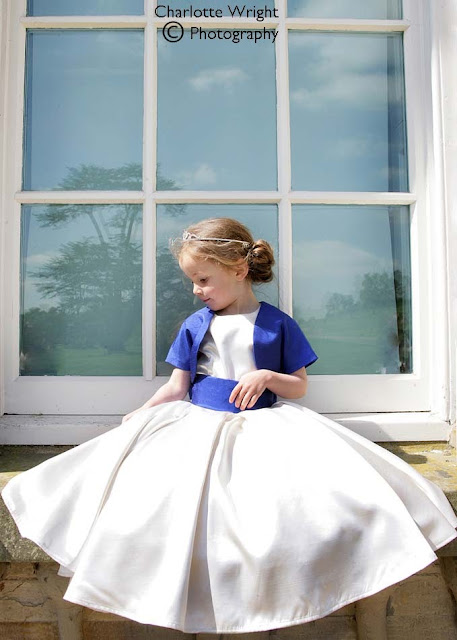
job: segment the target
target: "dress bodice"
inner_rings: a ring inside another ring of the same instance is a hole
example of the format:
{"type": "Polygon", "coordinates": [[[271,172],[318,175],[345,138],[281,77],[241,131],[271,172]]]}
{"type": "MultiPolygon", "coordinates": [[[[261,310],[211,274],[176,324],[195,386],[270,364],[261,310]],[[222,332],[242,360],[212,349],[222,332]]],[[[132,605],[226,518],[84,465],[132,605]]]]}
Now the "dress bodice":
{"type": "Polygon", "coordinates": [[[260,307],[254,312],[230,315],[214,315],[207,332],[200,345],[197,360],[197,374],[212,376],[219,378],[234,380],[239,380],[243,374],[256,370],[253,345],[254,327],[260,307]]]}
{"type": "MultiPolygon", "coordinates": [[[[189,398],[193,404],[219,411],[238,412],[240,411],[230,399],[232,392],[244,374],[257,369],[266,369],[288,374],[313,363],[317,356],[296,321],[285,313],[272,305],[262,301],[257,311],[247,314],[220,316],[206,306],[191,315],[183,322],[165,360],[174,366],[190,373],[189,398]]],[[[267,388],[248,411],[272,406],[278,400],[275,394],[267,388]]]]}

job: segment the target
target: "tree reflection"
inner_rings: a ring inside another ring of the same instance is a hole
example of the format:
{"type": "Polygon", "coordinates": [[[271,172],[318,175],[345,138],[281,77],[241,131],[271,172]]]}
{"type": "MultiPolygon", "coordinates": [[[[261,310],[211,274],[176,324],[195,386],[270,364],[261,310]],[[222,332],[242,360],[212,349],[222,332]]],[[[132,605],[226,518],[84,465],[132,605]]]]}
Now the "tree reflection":
{"type": "MultiPolygon", "coordinates": [[[[142,206],[137,204],[48,204],[34,213],[34,218],[41,228],[67,231],[74,238],[60,244],[57,254],[47,258],[44,264],[33,270],[27,263],[30,218],[34,207],[26,207],[23,224],[23,281],[30,277],[42,299],[52,299],[56,302],[49,310],[34,305],[21,314],[21,374],[26,375],[61,375],[71,373],[89,375],[142,375],[141,346],[142,268],[142,243],[138,229],[142,220],[142,206]],[[88,228],[93,231],[82,234],[88,228]]],[[[82,165],[78,168],[70,168],[67,176],[58,186],[63,190],[99,189],[112,190],[140,188],[142,167],[138,164],[131,164],[115,169],[106,169],[92,165],[82,165]]],[[[158,189],[175,189],[174,183],[163,178],[158,174],[158,189]]],[[[184,205],[171,205],[167,208],[170,215],[179,215],[184,209],[184,205]]]]}
{"type": "Polygon", "coordinates": [[[156,305],[157,319],[157,375],[168,375],[173,368],[164,362],[169,348],[182,322],[192,313],[203,306],[195,297],[192,292],[192,287],[182,274],[176,261],[167,246],[159,246],[157,250],[157,301],[156,305]]]}
{"type": "Polygon", "coordinates": [[[410,277],[396,268],[393,273],[375,272],[363,274],[355,295],[333,292],[327,296],[324,309],[324,317],[309,317],[305,319],[302,310],[297,309],[295,316],[318,353],[319,357],[312,373],[339,374],[385,373],[406,373],[412,371],[411,316],[411,288],[410,277]]]}

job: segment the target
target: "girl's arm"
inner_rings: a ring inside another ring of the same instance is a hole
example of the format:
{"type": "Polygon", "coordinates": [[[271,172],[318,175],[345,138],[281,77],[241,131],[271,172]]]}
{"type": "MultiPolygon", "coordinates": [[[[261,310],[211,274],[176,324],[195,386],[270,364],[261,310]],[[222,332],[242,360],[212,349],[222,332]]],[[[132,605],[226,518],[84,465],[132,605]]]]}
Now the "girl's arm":
{"type": "Polygon", "coordinates": [[[278,395],[288,399],[297,399],[302,397],[306,394],[307,388],[307,376],[305,366],[290,374],[285,374],[263,369],[259,370],[243,375],[238,383],[233,390],[228,401],[234,402],[236,407],[244,410],[253,406],[263,392],[267,389],[278,395]]]}
{"type": "Polygon", "coordinates": [[[126,421],[136,413],[140,411],[160,404],[177,400],[183,400],[188,392],[190,384],[190,372],[181,369],[175,368],[172,373],[170,379],[166,384],[159,388],[155,394],[139,408],[124,416],[122,422],[126,421]]]}

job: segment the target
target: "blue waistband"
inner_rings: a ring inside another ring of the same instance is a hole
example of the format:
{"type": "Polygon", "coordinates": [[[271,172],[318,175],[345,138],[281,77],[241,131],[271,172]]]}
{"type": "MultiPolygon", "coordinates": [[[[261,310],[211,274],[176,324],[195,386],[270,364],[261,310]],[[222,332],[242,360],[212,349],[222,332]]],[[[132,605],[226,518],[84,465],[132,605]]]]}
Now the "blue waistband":
{"type": "MultiPolygon", "coordinates": [[[[199,374],[190,388],[189,395],[192,403],[203,407],[221,411],[229,411],[235,413],[240,412],[240,409],[235,407],[235,404],[229,402],[230,395],[234,387],[239,383],[235,380],[218,378],[199,374]]],[[[269,407],[276,402],[277,396],[269,390],[265,390],[252,408],[247,410],[252,410],[269,407]]]]}

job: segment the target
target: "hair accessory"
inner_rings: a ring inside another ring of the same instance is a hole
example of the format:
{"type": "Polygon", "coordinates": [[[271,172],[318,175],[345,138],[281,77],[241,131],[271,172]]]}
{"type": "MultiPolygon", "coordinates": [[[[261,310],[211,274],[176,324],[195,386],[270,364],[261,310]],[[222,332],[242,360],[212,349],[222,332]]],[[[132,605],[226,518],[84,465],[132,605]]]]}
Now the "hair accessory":
{"type": "Polygon", "coordinates": [[[222,238],[208,237],[200,237],[194,234],[187,231],[183,231],[182,241],[188,241],[192,240],[207,241],[230,242],[234,242],[241,243],[244,248],[248,248],[252,245],[250,242],[233,239],[222,238]]]}

